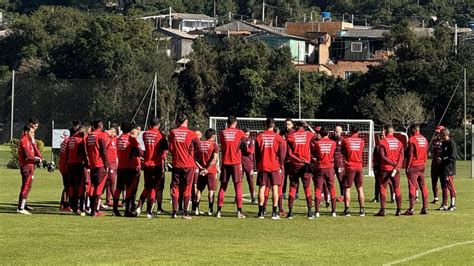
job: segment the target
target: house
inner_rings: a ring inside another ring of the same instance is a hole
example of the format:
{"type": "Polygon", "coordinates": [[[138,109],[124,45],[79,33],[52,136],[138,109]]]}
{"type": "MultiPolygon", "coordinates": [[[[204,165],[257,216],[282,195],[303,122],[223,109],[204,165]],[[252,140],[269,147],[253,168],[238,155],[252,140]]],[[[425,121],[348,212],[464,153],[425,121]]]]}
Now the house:
{"type": "Polygon", "coordinates": [[[328,34],[333,37],[335,37],[339,31],[353,28],[353,24],[346,22],[334,22],[328,21],[320,22],[312,21],[310,22],[287,22],[285,26],[285,32],[288,34],[303,37],[305,36],[307,32],[323,32],[328,34]]]}
{"type": "Polygon", "coordinates": [[[192,46],[195,39],[198,37],[175,29],[163,28],[159,28],[154,31],[161,34],[165,36],[158,39],[161,47],[170,58],[176,61],[180,66],[177,71],[184,69],[186,64],[189,62],[188,55],[193,51],[192,46]]]}
{"type": "Polygon", "coordinates": [[[172,28],[180,30],[184,32],[188,32],[194,30],[199,30],[216,26],[216,20],[209,16],[202,14],[177,13],[172,13],[172,28]]]}
{"type": "Polygon", "coordinates": [[[161,24],[161,27],[166,27],[179,30],[185,32],[189,32],[195,30],[200,30],[214,27],[216,24],[216,19],[211,17],[204,14],[177,13],[168,13],[170,14],[154,15],[141,17],[142,19],[147,20],[152,20],[158,29],[161,24]],[[169,19],[171,16],[171,24],[170,26],[169,19]]]}
{"type": "Polygon", "coordinates": [[[390,31],[386,29],[348,29],[339,31],[336,38],[334,38],[331,50],[331,58],[335,60],[363,61],[372,60],[380,60],[384,59],[388,56],[384,47],[386,36],[390,31]]]}

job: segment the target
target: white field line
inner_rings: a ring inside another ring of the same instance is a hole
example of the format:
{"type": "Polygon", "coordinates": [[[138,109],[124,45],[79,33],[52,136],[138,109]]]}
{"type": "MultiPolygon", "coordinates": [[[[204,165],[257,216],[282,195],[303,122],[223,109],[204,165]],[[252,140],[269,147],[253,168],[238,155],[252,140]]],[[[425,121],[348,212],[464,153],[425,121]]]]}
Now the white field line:
{"type": "Polygon", "coordinates": [[[399,260],[384,264],[382,265],[390,266],[388,265],[393,265],[402,263],[421,257],[429,254],[443,250],[449,249],[458,246],[463,245],[470,244],[474,243],[474,240],[469,240],[471,241],[460,242],[437,248],[433,249],[417,254],[413,256],[409,257],[399,260]]]}

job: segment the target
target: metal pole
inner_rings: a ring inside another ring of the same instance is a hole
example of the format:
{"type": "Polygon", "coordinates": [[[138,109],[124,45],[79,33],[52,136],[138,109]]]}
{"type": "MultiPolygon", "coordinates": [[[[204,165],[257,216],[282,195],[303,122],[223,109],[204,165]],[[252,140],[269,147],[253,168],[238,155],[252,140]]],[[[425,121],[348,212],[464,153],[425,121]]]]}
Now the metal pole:
{"type": "Polygon", "coordinates": [[[456,23],[455,25],[455,29],[454,40],[454,44],[455,54],[457,54],[458,38],[458,28],[456,23]]]}
{"type": "Polygon", "coordinates": [[[14,122],[14,103],[15,85],[15,70],[13,70],[12,73],[12,85],[11,102],[11,117],[10,134],[11,132],[10,138],[10,142],[13,138],[14,122]]]}
{"type": "MultiPolygon", "coordinates": [[[[54,121],[53,119],[51,123],[52,129],[52,133],[54,137],[54,128],[55,126],[54,121]]],[[[52,148],[51,153],[51,162],[54,162],[54,153],[52,148]]]]}
{"type": "Polygon", "coordinates": [[[298,118],[301,119],[301,70],[299,70],[298,75],[298,111],[299,109],[298,114],[298,118]]]}
{"type": "Polygon", "coordinates": [[[467,81],[466,68],[463,69],[464,75],[464,160],[467,160],[467,99],[467,81]]]}
{"type": "Polygon", "coordinates": [[[154,82],[154,116],[157,117],[157,73],[155,73],[154,82]]]}
{"type": "Polygon", "coordinates": [[[474,118],[471,122],[471,178],[474,178],[474,118]]]}
{"type": "Polygon", "coordinates": [[[265,23],[265,1],[263,1],[262,6],[262,22],[265,23]]]}
{"type": "Polygon", "coordinates": [[[169,27],[171,30],[172,26],[172,9],[170,5],[169,10],[169,27]]]}

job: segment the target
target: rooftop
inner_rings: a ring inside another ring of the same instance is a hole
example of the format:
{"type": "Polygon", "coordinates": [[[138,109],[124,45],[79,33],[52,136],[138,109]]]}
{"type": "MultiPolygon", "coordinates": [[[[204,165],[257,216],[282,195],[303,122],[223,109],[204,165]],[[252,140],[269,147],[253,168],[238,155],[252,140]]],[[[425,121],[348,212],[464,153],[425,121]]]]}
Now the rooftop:
{"type": "Polygon", "coordinates": [[[347,37],[358,38],[362,37],[367,38],[385,38],[385,34],[389,33],[391,31],[387,29],[347,29],[345,30],[339,31],[337,35],[339,37],[347,37]]]}
{"type": "Polygon", "coordinates": [[[187,34],[189,33],[183,32],[177,29],[163,28],[158,28],[157,31],[159,31],[167,35],[187,39],[196,39],[197,37],[198,36],[187,34]]]}

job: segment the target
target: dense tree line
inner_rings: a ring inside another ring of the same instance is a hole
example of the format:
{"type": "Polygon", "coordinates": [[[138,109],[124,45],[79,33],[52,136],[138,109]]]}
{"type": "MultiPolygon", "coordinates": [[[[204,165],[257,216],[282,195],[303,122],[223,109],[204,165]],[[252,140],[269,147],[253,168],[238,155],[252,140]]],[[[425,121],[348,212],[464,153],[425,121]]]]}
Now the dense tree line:
{"type": "MultiPolygon", "coordinates": [[[[183,111],[192,114],[194,126],[206,128],[209,115],[267,116],[282,117],[298,117],[298,73],[291,63],[290,51],[286,48],[271,49],[262,42],[238,37],[224,38],[211,37],[200,39],[195,43],[191,60],[184,71],[175,74],[175,65],[162,51],[150,25],[136,17],[100,12],[87,12],[72,8],[44,6],[29,14],[20,15],[11,26],[12,34],[0,41],[0,55],[0,75],[2,79],[3,121],[7,121],[9,116],[9,74],[11,69],[17,69],[21,73],[17,82],[20,90],[16,109],[19,120],[34,115],[45,121],[55,120],[64,123],[73,119],[87,119],[98,117],[112,121],[132,118],[155,72],[158,77],[159,112],[166,123],[173,121],[176,112],[183,111]]],[[[301,104],[303,117],[330,118],[372,118],[379,124],[392,122],[401,130],[412,121],[434,124],[438,122],[456,86],[462,78],[462,68],[467,68],[469,85],[473,79],[474,48],[471,42],[459,43],[457,55],[453,50],[452,28],[442,24],[437,25],[433,36],[417,37],[409,28],[410,22],[404,21],[394,25],[386,45],[395,52],[394,56],[365,74],[354,74],[347,81],[318,73],[301,72],[301,104]],[[414,118],[408,110],[418,106],[416,112],[422,114],[414,118]]],[[[452,128],[462,128],[462,84],[461,84],[442,123],[452,128]]],[[[468,114],[474,114],[472,90],[468,90],[468,114]]],[[[146,115],[147,103],[139,111],[137,122],[143,123],[146,115]]]]}
{"type": "MultiPolygon", "coordinates": [[[[353,14],[355,24],[363,24],[367,21],[371,25],[390,25],[407,19],[418,24],[433,25],[443,21],[452,25],[456,23],[463,27],[467,27],[468,22],[474,20],[474,6],[471,1],[408,0],[342,0],[338,1],[318,0],[265,0],[267,5],[266,12],[266,21],[275,23],[277,16],[279,27],[288,21],[301,21],[305,19],[320,19],[320,11],[331,11],[339,21],[345,16],[346,21],[350,21],[353,14]]],[[[31,13],[42,5],[59,5],[80,8],[86,10],[96,10],[129,14],[144,14],[156,12],[171,7],[177,12],[200,13],[222,17],[223,22],[227,19],[229,12],[236,17],[261,19],[262,10],[262,0],[218,0],[214,1],[202,0],[104,0],[100,1],[86,0],[0,0],[0,8],[10,12],[25,13],[31,13]]]]}

